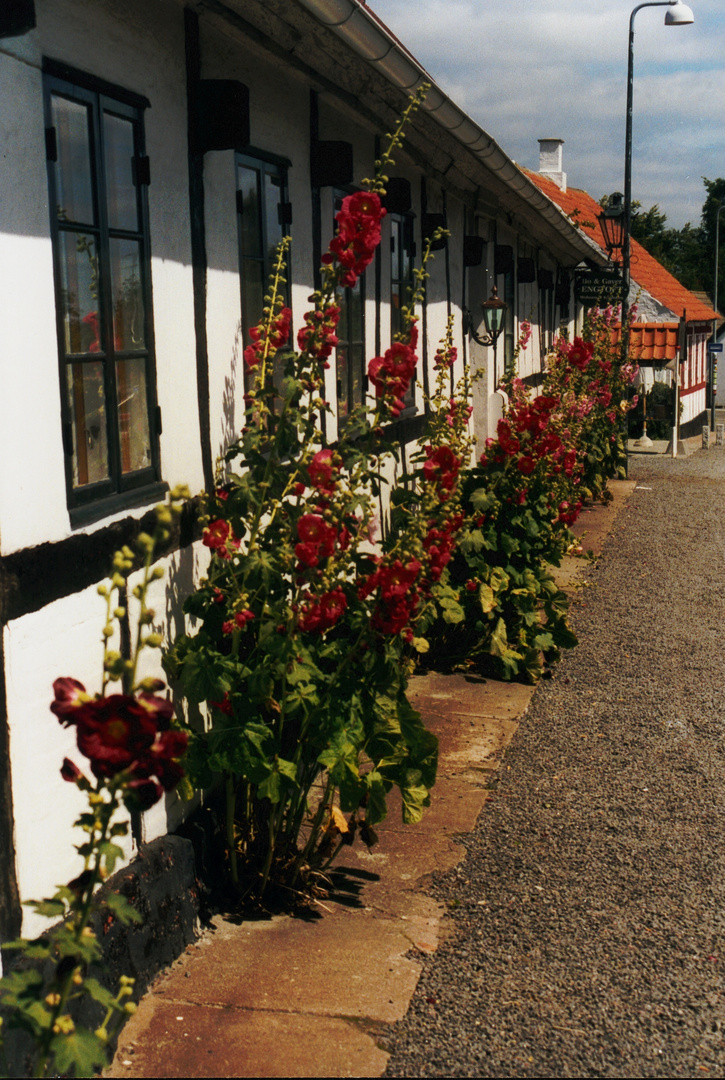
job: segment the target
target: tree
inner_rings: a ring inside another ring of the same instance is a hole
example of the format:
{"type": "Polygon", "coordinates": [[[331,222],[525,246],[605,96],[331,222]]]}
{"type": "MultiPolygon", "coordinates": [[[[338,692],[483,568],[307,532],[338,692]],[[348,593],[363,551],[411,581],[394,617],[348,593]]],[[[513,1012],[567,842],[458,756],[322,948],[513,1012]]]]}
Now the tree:
{"type": "MultiPolygon", "coordinates": [[[[725,201],[725,179],[721,178],[713,181],[703,177],[706,194],[699,225],[687,224],[680,229],[666,226],[667,218],[657,204],[644,211],[640,202],[634,201],[632,205],[632,236],[688,289],[707,292],[713,298],[715,246],[715,226],[718,207],[725,201]]],[[[725,258],[720,260],[718,276],[718,296],[721,303],[725,301],[725,258]]],[[[721,214],[720,227],[722,231],[724,225],[721,214]]],[[[606,207],[607,197],[600,201],[606,207]]]]}

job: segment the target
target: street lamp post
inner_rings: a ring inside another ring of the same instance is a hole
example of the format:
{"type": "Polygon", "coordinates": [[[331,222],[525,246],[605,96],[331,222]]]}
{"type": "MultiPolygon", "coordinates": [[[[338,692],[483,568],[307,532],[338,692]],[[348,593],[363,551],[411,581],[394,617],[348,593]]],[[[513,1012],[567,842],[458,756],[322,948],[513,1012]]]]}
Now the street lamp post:
{"type": "MultiPolygon", "coordinates": [[[[645,7],[662,6],[669,8],[665,16],[665,25],[686,25],[694,22],[694,17],[690,8],[679,0],[649,0],[636,6],[631,12],[629,24],[627,95],[625,150],[624,206],[625,232],[622,257],[623,297],[621,314],[623,354],[626,358],[629,348],[629,332],[626,324],[629,307],[629,295],[631,279],[631,227],[632,205],[632,137],[633,88],[634,32],[634,20],[638,11],[645,7]]],[[[645,421],[642,439],[638,440],[640,445],[652,445],[646,434],[646,398],[643,404],[645,412],[645,421]]]]}
{"type": "Polygon", "coordinates": [[[626,231],[623,253],[623,265],[624,299],[622,305],[622,325],[624,338],[624,325],[629,307],[628,298],[630,285],[631,251],[632,173],[632,132],[633,86],[634,32],[634,21],[636,13],[644,7],[663,6],[670,8],[665,16],[665,25],[686,25],[694,22],[694,17],[690,8],[679,0],[650,0],[633,8],[630,16],[629,31],[626,131],[625,149],[624,211],[626,231]]]}

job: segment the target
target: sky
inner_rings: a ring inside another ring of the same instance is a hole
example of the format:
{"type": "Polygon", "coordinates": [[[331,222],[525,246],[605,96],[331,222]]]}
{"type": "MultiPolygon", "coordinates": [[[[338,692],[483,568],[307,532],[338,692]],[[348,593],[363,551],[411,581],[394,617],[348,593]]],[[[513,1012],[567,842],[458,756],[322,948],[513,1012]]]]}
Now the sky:
{"type": "MultiPolygon", "coordinates": [[[[570,187],[584,188],[595,198],[623,189],[629,16],[636,4],[633,0],[367,0],[370,6],[423,65],[438,85],[521,166],[538,170],[539,138],[563,138],[564,170],[570,187]]],[[[645,7],[635,16],[633,132],[633,196],[647,209],[656,203],[667,216],[667,224],[679,228],[688,222],[698,225],[705,194],[702,176],[712,180],[725,176],[725,0],[689,0],[696,22],[686,26],[664,26],[666,7],[645,7]]]]}

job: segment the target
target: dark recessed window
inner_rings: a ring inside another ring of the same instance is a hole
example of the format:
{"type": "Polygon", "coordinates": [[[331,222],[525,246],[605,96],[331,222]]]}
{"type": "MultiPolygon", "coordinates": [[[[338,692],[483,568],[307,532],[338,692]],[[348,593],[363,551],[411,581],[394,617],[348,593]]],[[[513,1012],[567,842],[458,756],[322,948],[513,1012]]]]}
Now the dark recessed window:
{"type": "MultiPolygon", "coordinates": [[[[414,266],[415,253],[414,228],[414,215],[410,213],[390,213],[388,217],[390,222],[391,240],[391,340],[404,331],[403,308],[410,308],[415,289],[414,266]]],[[[406,407],[413,407],[415,402],[415,383],[417,376],[417,371],[403,400],[406,407]]]]}
{"type": "Polygon", "coordinates": [[[150,179],[143,138],[143,100],[120,90],[116,98],[110,88],[77,74],[67,78],[45,73],[46,130],[61,383],[62,409],[69,506],[73,508],[96,506],[100,499],[127,503],[143,488],[159,480],[158,438],[159,418],[156,406],[146,185],[150,179]]]}
{"type": "MultiPolygon", "coordinates": [[[[251,342],[249,331],[261,321],[265,304],[264,298],[269,292],[270,278],[274,265],[277,246],[288,230],[291,219],[290,207],[287,201],[287,170],[284,165],[245,154],[237,154],[237,204],[239,231],[242,327],[245,348],[251,342]]],[[[273,379],[279,389],[284,372],[282,363],[275,361],[273,379]]],[[[287,281],[284,287],[285,304],[289,304],[289,286],[290,276],[289,267],[284,275],[287,281]]],[[[251,389],[251,374],[245,370],[245,389],[251,389]]]]}
{"type": "MultiPolygon", "coordinates": [[[[363,404],[367,387],[367,380],[365,364],[365,274],[361,274],[353,288],[343,288],[338,297],[341,313],[337,331],[338,343],[336,350],[336,376],[337,384],[338,424],[342,427],[351,411],[363,404]]],[[[336,191],[334,202],[335,215],[341,208],[343,199],[348,192],[336,191]]]]}

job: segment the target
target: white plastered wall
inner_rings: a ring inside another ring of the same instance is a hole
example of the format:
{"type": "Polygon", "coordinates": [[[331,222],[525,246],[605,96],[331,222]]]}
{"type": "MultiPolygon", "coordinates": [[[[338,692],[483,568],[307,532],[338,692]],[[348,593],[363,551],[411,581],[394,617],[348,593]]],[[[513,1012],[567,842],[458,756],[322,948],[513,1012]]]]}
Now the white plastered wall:
{"type": "MultiPolygon", "coordinates": [[[[0,96],[14,105],[0,113],[0,142],[13,150],[0,158],[0,287],[5,315],[0,321],[0,354],[3,358],[3,391],[14,407],[6,412],[0,430],[0,538],[3,553],[66,537],[72,532],[67,508],[60,416],[60,385],[45,149],[41,64],[45,56],[148,98],[152,106],[144,114],[146,146],[151,163],[151,182],[148,191],[158,401],[162,409],[161,474],[171,486],[185,481],[194,491],[202,486],[197,400],[189,225],[183,11],[169,0],[158,0],[152,7],[139,0],[100,0],[92,5],[73,0],[38,0],[37,29],[20,38],[4,40],[0,52],[0,96]]],[[[83,531],[108,524],[109,517],[83,531]]]]}

